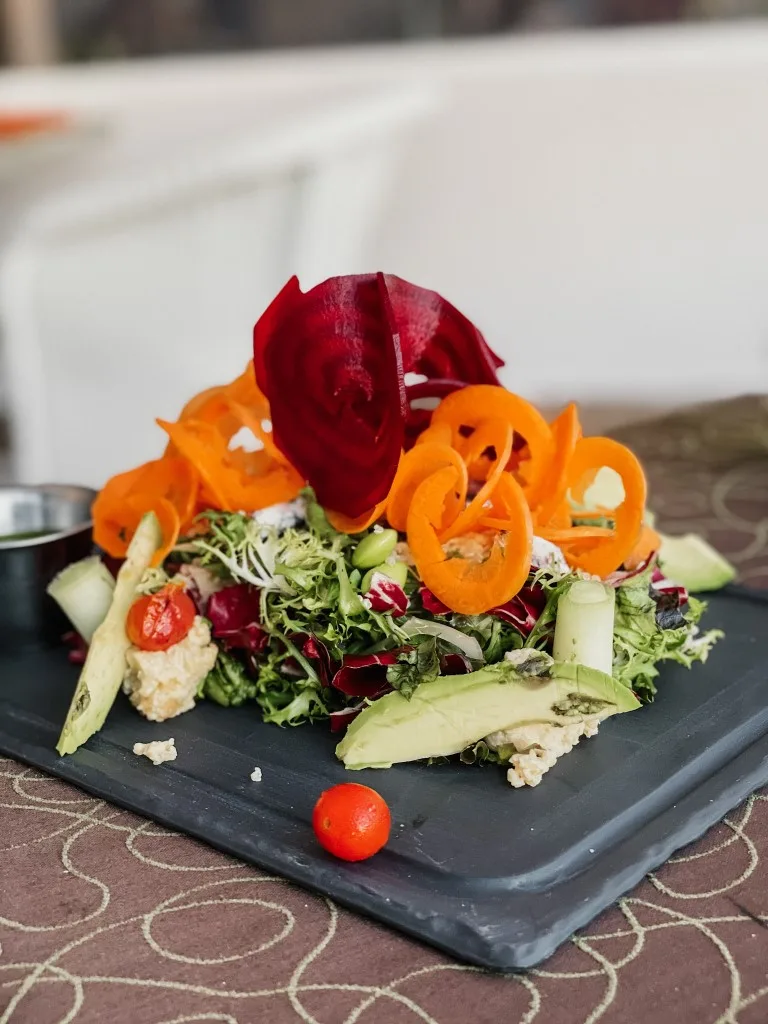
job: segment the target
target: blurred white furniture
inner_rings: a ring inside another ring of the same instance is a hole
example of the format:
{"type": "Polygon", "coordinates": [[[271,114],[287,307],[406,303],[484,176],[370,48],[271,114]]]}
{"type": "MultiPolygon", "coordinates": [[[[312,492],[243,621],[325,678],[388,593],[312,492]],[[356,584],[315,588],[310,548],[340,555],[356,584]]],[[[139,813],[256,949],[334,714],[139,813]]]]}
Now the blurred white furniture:
{"type": "MultiPolygon", "coordinates": [[[[55,190],[60,175],[71,171],[78,166],[78,160],[93,152],[93,144],[100,139],[99,125],[77,120],[65,128],[0,139],[0,261],[4,248],[27,210],[49,193],[55,190]]],[[[0,373],[0,419],[6,414],[8,384],[4,374],[0,373]]],[[[2,337],[0,333],[0,367],[2,367],[2,337]]]]}
{"type": "Polygon", "coordinates": [[[765,257],[768,208],[768,20],[439,43],[140,62],[0,74],[0,103],[63,104],[80,113],[110,116],[110,144],[92,172],[131,168],[165,160],[168,147],[187,145],[203,123],[205,140],[246,122],[261,124],[271,111],[383,89],[435,86],[446,96],[437,111],[422,122],[395,174],[356,267],[393,272],[440,290],[473,319],[508,362],[505,382],[538,401],[554,405],[572,398],[611,406],[613,417],[627,420],[643,409],[767,388],[768,376],[768,261],[765,257]]]}
{"type": "Polygon", "coordinates": [[[4,343],[15,471],[19,481],[75,481],[98,486],[111,474],[161,453],[166,440],[154,417],[174,419],[192,393],[238,375],[251,355],[251,327],[272,297],[294,272],[305,288],[332,274],[360,271],[406,137],[437,103],[434,90],[408,90],[360,97],[266,135],[251,131],[245,140],[193,160],[175,162],[145,178],[91,188],[36,208],[6,252],[0,269],[0,322],[4,343]]]}

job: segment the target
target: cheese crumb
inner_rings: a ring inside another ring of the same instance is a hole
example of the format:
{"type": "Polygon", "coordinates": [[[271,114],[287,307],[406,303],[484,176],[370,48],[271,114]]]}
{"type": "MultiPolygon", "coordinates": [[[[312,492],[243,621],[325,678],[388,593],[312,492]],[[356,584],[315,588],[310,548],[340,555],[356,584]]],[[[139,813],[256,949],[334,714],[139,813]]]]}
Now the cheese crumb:
{"type": "Polygon", "coordinates": [[[250,779],[254,782],[262,782],[262,771],[260,767],[255,767],[250,776],[250,779]]]}
{"type": "Polygon", "coordinates": [[[190,710],[194,705],[197,689],[215,663],[219,649],[211,642],[210,627],[200,616],[196,616],[192,628],[182,641],[162,651],[149,652],[132,647],[126,652],[127,670],[122,687],[134,706],[145,717],[153,721],[163,721],[190,710]]]}
{"type": "Polygon", "coordinates": [[[558,579],[569,574],[570,569],[562,551],[558,546],[538,536],[534,536],[533,540],[531,561],[533,569],[544,568],[548,569],[553,576],[558,579]]]}
{"type": "Polygon", "coordinates": [[[306,503],[303,498],[298,498],[293,501],[275,504],[256,511],[252,515],[253,520],[259,525],[267,529],[271,528],[281,532],[286,529],[296,526],[306,519],[306,503]]]}
{"type": "Polygon", "coordinates": [[[594,736],[597,732],[599,719],[593,717],[561,726],[550,723],[530,723],[491,734],[486,739],[488,746],[495,750],[505,747],[512,747],[516,752],[509,757],[510,768],[507,773],[507,781],[515,788],[538,785],[546,772],[555,765],[558,758],[571,751],[581,738],[594,736]]]}
{"type": "Polygon", "coordinates": [[[174,737],[164,741],[154,741],[147,743],[138,742],[133,745],[133,753],[138,756],[144,756],[151,760],[156,766],[168,761],[174,761],[177,757],[177,752],[174,737]]]}

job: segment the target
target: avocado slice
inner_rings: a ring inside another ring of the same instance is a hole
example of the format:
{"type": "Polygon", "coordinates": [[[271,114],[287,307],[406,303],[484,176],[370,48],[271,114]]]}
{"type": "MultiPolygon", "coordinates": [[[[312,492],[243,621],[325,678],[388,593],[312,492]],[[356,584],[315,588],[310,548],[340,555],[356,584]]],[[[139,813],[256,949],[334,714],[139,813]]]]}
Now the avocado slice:
{"type": "Polygon", "coordinates": [[[148,512],[142,517],[127,550],[126,557],[118,573],[110,606],[105,617],[93,634],[85,661],[56,748],[60,755],[72,754],[96,732],[101,729],[120,689],[126,666],[126,654],[130,644],[125,627],[128,613],[137,595],[137,588],[155,553],[162,544],[162,531],[155,512],[148,512]]]}
{"type": "Polygon", "coordinates": [[[718,590],[735,579],[736,569],[701,537],[695,534],[689,534],[679,537],[672,537],[661,534],[662,541],[658,556],[659,564],[666,577],[694,592],[701,592],[718,590]]]}
{"type": "Polygon", "coordinates": [[[579,665],[554,663],[545,655],[528,650],[528,664],[506,660],[464,675],[444,676],[422,683],[408,700],[397,691],[384,696],[369,706],[353,721],[336,749],[337,756],[348,769],[385,768],[397,763],[456,754],[494,732],[536,722],[564,725],[590,718],[599,720],[638,708],[640,703],[630,689],[605,673],[579,665]],[[544,665],[544,674],[531,675],[528,669],[533,660],[544,665]]]}

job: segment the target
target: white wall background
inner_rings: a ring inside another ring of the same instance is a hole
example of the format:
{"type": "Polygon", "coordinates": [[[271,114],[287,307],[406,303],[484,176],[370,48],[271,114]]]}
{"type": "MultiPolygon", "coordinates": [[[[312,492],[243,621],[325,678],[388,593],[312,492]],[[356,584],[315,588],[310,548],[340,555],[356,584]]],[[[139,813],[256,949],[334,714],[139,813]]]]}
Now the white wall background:
{"type": "MultiPolygon", "coordinates": [[[[193,161],[210,146],[224,146],[324,104],[370,88],[429,84],[443,89],[443,104],[411,141],[366,242],[367,266],[326,266],[322,275],[381,268],[438,289],[473,318],[508,364],[506,383],[546,405],[572,399],[634,409],[761,390],[768,386],[768,24],[741,24],[417,46],[245,56],[7,73],[0,77],[0,104],[64,104],[105,125],[104,136],[78,161],[70,162],[60,188],[136,176],[182,158],[193,161]]],[[[246,356],[251,323],[243,323],[242,354],[246,356]]],[[[344,203],[339,204],[338,229],[344,231],[344,203]]]]}

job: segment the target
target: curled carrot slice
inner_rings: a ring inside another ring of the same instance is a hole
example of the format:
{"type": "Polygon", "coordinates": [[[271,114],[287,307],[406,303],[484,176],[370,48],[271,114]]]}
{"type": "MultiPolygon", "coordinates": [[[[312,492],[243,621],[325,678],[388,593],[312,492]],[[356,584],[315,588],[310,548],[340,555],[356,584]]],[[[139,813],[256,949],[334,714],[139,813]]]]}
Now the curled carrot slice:
{"type": "Polygon", "coordinates": [[[161,565],[176,545],[180,531],[180,521],[178,512],[171,502],[162,498],[151,499],[146,495],[124,496],[119,502],[109,503],[109,494],[105,500],[102,491],[93,506],[94,542],[110,555],[116,558],[125,558],[130,541],[142,517],[147,511],[154,511],[158,518],[162,535],[162,544],[153,557],[151,564],[155,566],[161,565]]]}
{"type": "Polygon", "coordinates": [[[451,426],[447,423],[433,423],[423,431],[415,441],[415,445],[425,444],[431,442],[436,442],[450,446],[452,444],[453,434],[451,426]]]}
{"type": "Polygon", "coordinates": [[[265,451],[273,461],[288,466],[288,461],[276,446],[273,440],[271,429],[266,429],[265,424],[269,419],[269,409],[266,403],[261,407],[246,406],[232,399],[228,399],[227,404],[231,413],[240,426],[248,428],[263,445],[265,451]]]}
{"type": "Polygon", "coordinates": [[[573,502],[584,505],[586,493],[590,486],[594,483],[600,469],[593,468],[586,471],[579,481],[571,482],[570,491],[573,502]]]}
{"type": "Polygon", "coordinates": [[[273,463],[264,452],[230,451],[226,438],[210,423],[193,419],[176,423],[157,421],[183,456],[196,467],[208,493],[214,500],[214,507],[224,510],[250,512],[278,503],[293,500],[302,486],[302,481],[296,472],[289,467],[273,463]]]}
{"type": "Polygon", "coordinates": [[[491,499],[491,506],[476,523],[478,529],[487,529],[499,531],[514,531],[517,521],[516,508],[520,487],[511,472],[505,471],[499,479],[491,499]]]}
{"type": "Polygon", "coordinates": [[[577,522],[582,519],[588,520],[593,519],[602,518],[610,520],[613,518],[614,509],[601,506],[597,506],[591,509],[577,510],[570,509],[569,514],[570,519],[577,522]]]}
{"type": "Polygon", "coordinates": [[[624,561],[625,568],[631,570],[637,568],[645,562],[655,553],[659,550],[661,543],[661,539],[658,533],[646,524],[641,527],[639,536],[631,552],[624,561]]]}
{"type": "Polygon", "coordinates": [[[468,386],[452,393],[444,398],[433,414],[432,424],[448,423],[453,429],[454,446],[461,449],[463,433],[461,428],[476,429],[483,419],[498,418],[505,420],[511,428],[525,439],[531,457],[520,466],[520,473],[524,476],[523,488],[530,507],[536,507],[542,495],[546,475],[554,453],[554,442],[551,430],[543,416],[529,403],[501,386],[480,384],[468,386]]]}
{"type": "Polygon", "coordinates": [[[167,499],[177,510],[183,528],[193,517],[195,512],[199,486],[199,477],[195,469],[186,459],[179,457],[165,457],[147,464],[144,472],[136,482],[136,491],[142,494],[155,495],[167,499]]]}
{"type": "Polygon", "coordinates": [[[468,484],[466,466],[460,455],[448,445],[434,441],[416,445],[402,456],[392,487],[386,501],[386,517],[391,526],[401,532],[406,529],[409,510],[414,495],[421,482],[438,470],[450,466],[457,471],[457,488],[445,497],[445,522],[452,522],[465,504],[468,484]]]}
{"type": "Polygon", "coordinates": [[[165,457],[141,465],[129,471],[112,477],[101,490],[93,506],[94,538],[97,544],[114,557],[123,557],[141,515],[153,509],[160,519],[164,540],[163,549],[165,553],[175,545],[181,526],[192,520],[196,508],[199,480],[197,473],[187,461],[178,457],[165,457]]]}
{"type": "Polygon", "coordinates": [[[334,529],[341,533],[354,534],[360,533],[372,526],[383,514],[387,503],[385,499],[369,511],[358,517],[349,517],[342,513],[326,509],[325,513],[329,522],[334,529]]]}
{"type": "MultiPolygon", "coordinates": [[[[192,419],[211,423],[230,441],[242,427],[248,428],[261,443],[272,459],[285,465],[287,461],[273,442],[268,401],[257,386],[252,360],[243,372],[229,384],[209,388],[190,399],[184,407],[179,418],[180,423],[192,419]]],[[[174,453],[173,443],[169,442],[166,454],[174,453]]]]}
{"type": "Polygon", "coordinates": [[[459,483],[459,471],[453,466],[446,466],[422,481],[416,491],[408,513],[407,534],[408,544],[423,583],[449,608],[463,614],[480,614],[511,599],[524,584],[530,568],[532,544],[532,528],[530,512],[522,490],[507,473],[516,498],[509,497],[510,522],[514,521],[514,529],[495,537],[487,559],[483,563],[459,557],[448,557],[442,546],[437,530],[444,518],[446,497],[453,493],[459,483]]]}
{"type": "Polygon", "coordinates": [[[600,540],[614,536],[614,530],[609,528],[585,526],[577,526],[563,529],[543,529],[538,534],[544,539],[556,544],[578,545],[581,541],[589,541],[600,540]]]}
{"type": "Polygon", "coordinates": [[[287,466],[289,462],[276,445],[273,438],[268,400],[258,387],[252,359],[247,365],[243,373],[225,388],[225,398],[230,410],[234,415],[239,427],[244,425],[261,441],[265,450],[273,460],[287,466]]]}
{"type": "Polygon", "coordinates": [[[554,441],[554,454],[544,478],[542,489],[542,498],[538,506],[534,511],[534,519],[539,528],[548,525],[564,501],[568,487],[568,470],[577,442],[583,436],[576,406],[571,402],[551,424],[551,430],[554,441]]]}
{"type": "Polygon", "coordinates": [[[532,532],[529,510],[520,486],[510,477],[510,486],[515,488],[515,501],[509,500],[510,514],[514,506],[514,528],[496,537],[485,562],[478,562],[460,557],[450,557],[444,552],[436,530],[442,520],[445,497],[452,493],[458,482],[458,472],[452,465],[439,470],[419,484],[408,518],[408,542],[422,581],[443,604],[463,614],[479,614],[510,600],[524,584],[530,567],[532,532]]]}
{"type": "Polygon", "coordinates": [[[611,439],[599,437],[582,438],[577,444],[569,467],[569,487],[579,482],[591,471],[606,467],[613,469],[621,478],[624,490],[624,499],[612,513],[615,525],[610,537],[594,538],[588,549],[583,551],[573,550],[566,554],[571,565],[586,572],[603,577],[618,569],[631,554],[639,536],[646,503],[646,480],[641,466],[635,455],[626,447],[611,439]]]}
{"type": "Polygon", "coordinates": [[[495,458],[490,464],[490,472],[485,482],[470,503],[450,524],[441,534],[440,540],[444,543],[472,529],[484,514],[486,506],[504,472],[512,450],[513,434],[512,428],[505,420],[496,418],[481,421],[471,438],[464,459],[465,463],[470,464],[475,461],[482,452],[489,448],[494,450],[495,458]]]}

